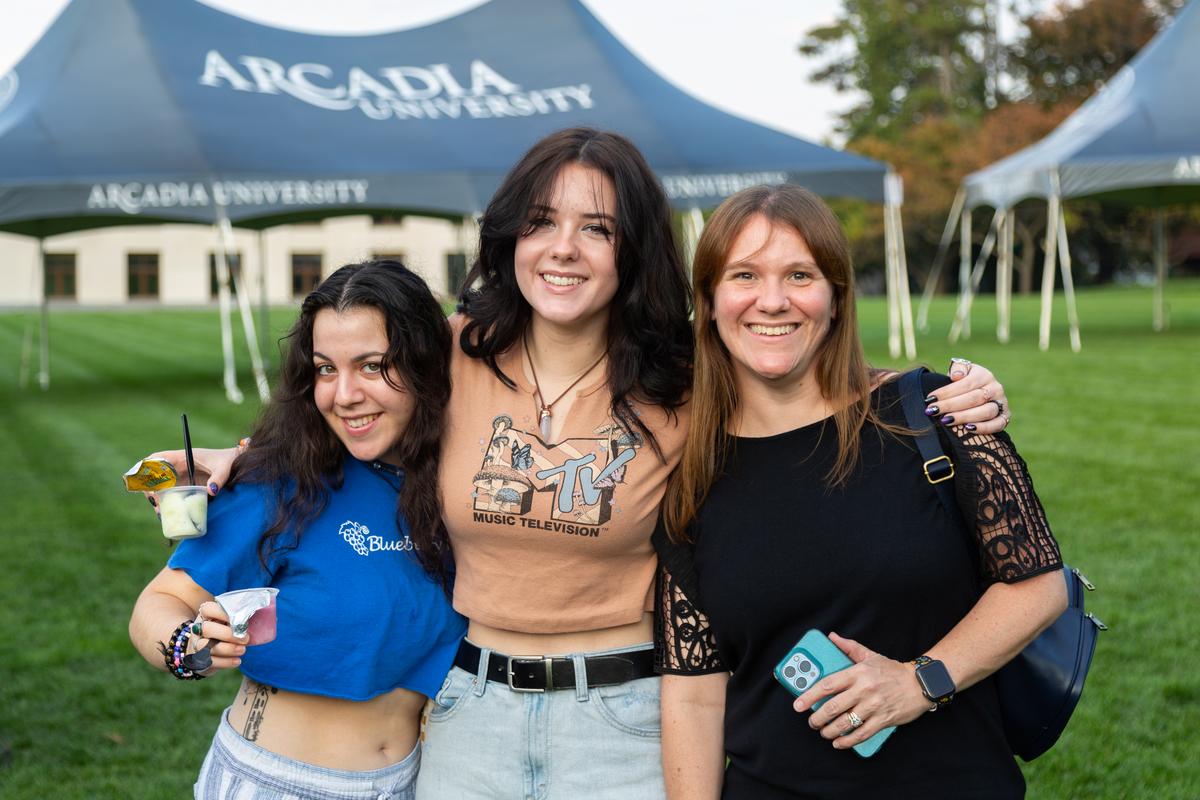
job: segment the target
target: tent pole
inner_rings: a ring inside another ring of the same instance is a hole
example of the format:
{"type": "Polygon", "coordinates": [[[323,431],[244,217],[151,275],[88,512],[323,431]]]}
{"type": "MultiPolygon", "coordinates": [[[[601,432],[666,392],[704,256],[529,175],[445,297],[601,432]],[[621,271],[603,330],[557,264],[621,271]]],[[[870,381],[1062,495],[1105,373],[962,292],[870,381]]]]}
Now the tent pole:
{"type": "Polygon", "coordinates": [[[966,282],[966,292],[962,297],[949,336],[950,343],[955,343],[961,338],[969,338],[969,320],[974,297],[978,290],[987,262],[991,255],[996,243],[999,230],[1001,226],[1004,213],[1004,209],[997,209],[994,215],[987,234],[981,247],[981,252],[966,282]]]}
{"type": "Polygon", "coordinates": [[[1167,270],[1166,263],[1164,220],[1165,214],[1164,209],[1160,207],[1155,210],[1153,231],[1154,235],[1154,254],[1155,280],[1153,315],[1153,330],[1157,332],[1165,331],[1167,325],[1165,310],[1165,283],[1167,270]]]}
{"type": "Polygon", "coordinates": [[[1007,343],[1010,339],[1011,297],[1013,265],[1014,256],[1013,252],[1014,242],[1015,210],[1008,208],[1003,221],[1003,234],[998,262],[997,287],[996,285],[998,318],[997,338],[1000,343],[1007,343]]]}
{"type": "Polygon", "coordinates": [[[898,175],[890,169],[884,177],[885,274],[888,306],[888,333],[889,353],[893,360],[901,356],[901,284],[900,251],[903,245],[898,229],[899,217],[895,212],[895,208],[902,200],[902,186],[898,175]]]}
{"type": "Polygon", "coordinates": [[[44,391],[49,389],[50,381],[49,362],[50,358],[49,341],[49,322],[48,293],[46,289],[46,257],[44,241],[44,237],[38,237],[38,259],[40,267],[41,283],[40,353],[40,365],[38,375],[38,381],[40,388],[44,391]]]}
{"type": "Polygon", "coordinates": [[[888,344],[890,357],[894,359],[899,358],[901,354],[901,348],[899,332],[899,314],[897,286],[896,254],[894,224],[889,205],[885,205],[884,212],[885,246],[885,284],[888,313],[888,344]]]}
{"type": "Polygon", "coordinates": [[[1055,193],[1050,196],[1048,203],[1047,222],[1042,281],[1041,309],[1039,325],[1039,349],[1044,351],[1049,350],[1051,317],[1051,311],[1056,263],[1056,236],[1059,212],[1060,197],[1055,193]]]}
{"type": "MultiPolygon", "coordinates": [[[[973,236],[972,231],[972,209],[964,208],[960,229],[959,304],[960,308],[966,300],[969,289],[969,279],[972,257],[973,236]]],[[[968,317],[962,324],[962,333],[965,338],[970,338],[970,322],[968,317]]]]}
{"type": "Polygon", "coordinates": [[[33,343],[33,333],[34,321],[31,317],[26,324],[19,367],[18,380],[18,386],[22,391],[28,388],[29,369],[33,343]]]}
{"type": "Polygon", "coordinates": [[[909,287],[909,276],[907,264],[901,209],[902,205],[898,204],[892,208],[895,219],[896,241],[897,247],[898,293],[900,308],[900,320],[906,358],[912,360],[916,358],[915,336],[909,287]]]}
{"type": "Polygon", "coordinates": [[[223,215],[222,207],[217,204],[217,219],[214,223],[214,232],[217,236],[218,256],[214,259],[217,276],[219,314],[223,362],[223,384],[227,398],[231,403],[239,404],[243,402],[244,397],[237,384],[235,359],[232,341],[228,254],[226,250],[224,239],[220,234],[220,220],[223,215]]]}
{"type": "Polygon", "coordinates": [[[1081,349],[1079,325],[1073,281],[1065,220],[1065,215],[1060,202],[1057,235],[1060,266],[1061,270],[1068,317],[1070,346],[1073,352],[1078,353],[1081,349]]]}
{"type": "Polygon", "coordinates": [[[269,306],[267,280],[267,249],[265,231],[259,228],[256,232],[259,268],[260,315],[261,322],[259,345],[260,352],[263,356],[264,367],[270,367],[269,352],[270,329],[269,320],[269,306]]]}
{"type": "Polygon", "coordinates": [[[954,232],[958,226],[959,219],[965,200],[965,190],[960,186],[956,194],[947,220],[933,265],[927,278],[920,306],[918,312],[916,324],[916,328],[926,332],[928,328],[928,311],[952,241],[954,232]]]}
{"type": "Polygon", "coordinates": [[[692,273],[692,268],[699,239],[705,225],[703,214],[700,208],[696,206],[691,206],[683,220],[684,225],[685,239],[684,245],[685,250],[686,267],[689,277],[692,273]]]}
{"type": "MultiPolygon", "coordinates": [[[[258,336],[256,332],[250,300],[238,270],[233,270],[231,262],[227,261],[229,274],[234,287],[239,313],[243,326],[243,332],[251,362],[252,372],[260,400],[265,404],[270,398],[270,392],[258,344],[258,336]]],[[[218,203],[218,232],[222,239],[223,256],[228,260],[235,249],[235,244],[232,227],[223,207],[218,203]]]]}

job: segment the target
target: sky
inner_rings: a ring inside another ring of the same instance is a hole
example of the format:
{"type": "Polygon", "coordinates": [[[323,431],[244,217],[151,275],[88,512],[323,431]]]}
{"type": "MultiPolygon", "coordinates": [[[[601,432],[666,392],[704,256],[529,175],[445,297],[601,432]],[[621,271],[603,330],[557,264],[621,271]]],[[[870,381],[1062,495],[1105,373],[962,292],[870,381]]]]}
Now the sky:
{"type": "MultiPolygon", "coordinates": [[[[696,97],[718,108],[812,141],[839,144],[835,131],[838,113],[852,104],[853,97],[810,82],[809,76],[821,63],[802,56],[795,50],[807,30],[833,20],[840,6],[839,0],[584,0],[585,5],[632,51],[663,76],[696,97]]],[[[476,0],[337,0],[201,0],[209,5],[262,23],[295,30],[343,35],[359,35],[421,26],[482,4],[476,0]]],[[[58,15],[68,0],[4,0],[0,30],[0,76],[13,67],[58,15]]]]}

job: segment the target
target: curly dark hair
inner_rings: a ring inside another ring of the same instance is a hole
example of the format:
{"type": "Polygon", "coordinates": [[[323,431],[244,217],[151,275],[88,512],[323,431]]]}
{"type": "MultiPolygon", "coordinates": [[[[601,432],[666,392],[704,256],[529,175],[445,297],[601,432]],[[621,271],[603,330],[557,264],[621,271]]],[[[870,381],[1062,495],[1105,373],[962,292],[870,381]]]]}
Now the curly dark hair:
{"type": "Polygon", "coordinates": [[[273,520],[260,539],[258,550],[263,566],[273,552],[295,546],[303,529],[325,508],[330,490],[342,487],[345,449],[314,403],[313,327],[317,314],[324,309],[376,308],[384,317],[388,341],[384,377],[390,383],[388,369],[400,377],[402,388],[418,399],[411,418],[396,448],[405,475],[397,506],[397,522],[406,519],[415,550],[426,572],[448,588],[452,558],[438,499],[439,446],[450,389],[449,366],[451,337],[445,315],[423,280],[397,261],[377,260],[343,266],[321,283],[303,302],[298,319],[287,334],[278,383],[270,402],[262,411],[253,432],[251,446],[234,461],[229,485],[241,480],[274,486],[275,511],[273,520]],[[281,539],[286,531],[293,531],[295,539],[281,539]]]}
{"type": "Polygon", "coordinates": [[[460,345],[467,355],[484,360],[501,381],[512,388],[516,384],[498,367],[496,358],[521,339],[531,318],[531,307],[521,294],[515,275],[514,257],[517,240],[531,232],[531,210],[538,205],[549,205],[557,176],[568,164],[579,164],[599,171],[613,183],[616,211],[615,253],[619,285],[608,311],[608,377],[613,417],[627,429],[642,431],[661,458],[662,454],[655,437],[632,410],[631,399],[673,410],[685,401],[691,378],[692,341],[688,279],[671,224],[671,210],[666,194],[640,152],[629,140],[619,134],[580,127],[555,132],[535,144],[506,177],[482,216],[478,257],[464,281],[458,308],[469,318],[460,335],[460,345]]]}

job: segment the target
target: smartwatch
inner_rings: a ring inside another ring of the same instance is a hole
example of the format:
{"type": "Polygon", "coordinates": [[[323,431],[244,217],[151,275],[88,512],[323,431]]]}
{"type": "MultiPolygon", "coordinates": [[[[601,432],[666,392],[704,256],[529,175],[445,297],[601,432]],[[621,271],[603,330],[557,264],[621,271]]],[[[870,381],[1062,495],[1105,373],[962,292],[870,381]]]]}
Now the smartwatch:
{"type": "Polygon", "coordinates": [[[915,674],[923,695],[934,704],[929,710],[933,711],[950,703],[956,693],[956,685],[942,662],[923,655],[913,661],[915,668],[915,674]]]}

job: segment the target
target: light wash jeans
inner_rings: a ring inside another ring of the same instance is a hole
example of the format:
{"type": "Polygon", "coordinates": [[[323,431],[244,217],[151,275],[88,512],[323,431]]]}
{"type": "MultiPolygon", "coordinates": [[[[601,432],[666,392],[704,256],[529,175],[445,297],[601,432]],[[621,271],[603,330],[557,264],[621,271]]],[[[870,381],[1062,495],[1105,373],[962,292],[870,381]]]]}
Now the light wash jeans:
{"type": "Polygon", "coordinates": [[[575,656],[577,688],[537,693],[518,692],[459,668],[453,668],[428,708],[416,795],[419,800],[466,800],[499,798],[505,800],[607,800],[658,800],[665,797],[661,761],[660,678],[648,677],[610,686],[587,689],[583,661],[584,656],[649,649],[649,644],[575,656]]]}
{"type": "Polygon", "coordinates": [[[349,771],[324,768],[293,760],[266,750],[246,740],[229,724],[226,709],[194,788],[195,800],[413,800],[416,774],[421,760],[419,743],[403,761],[381,769],[366,771],[349,771]]]}

